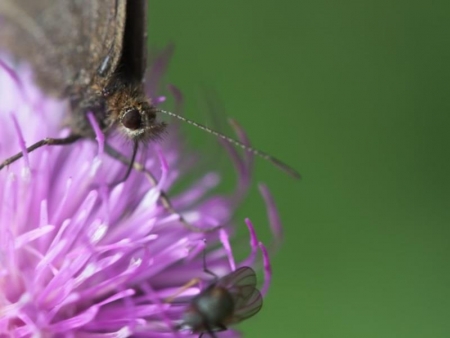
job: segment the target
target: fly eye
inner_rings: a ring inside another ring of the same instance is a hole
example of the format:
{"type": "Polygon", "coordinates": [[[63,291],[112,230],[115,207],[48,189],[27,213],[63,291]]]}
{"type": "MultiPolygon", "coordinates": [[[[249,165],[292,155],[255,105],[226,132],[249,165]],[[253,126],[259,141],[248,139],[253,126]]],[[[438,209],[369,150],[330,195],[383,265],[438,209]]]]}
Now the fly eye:
{"type": "Polygon", "coordinates": [[[121,122],[124,126],[125,127],[132,130],[136,130],[140,128],[141,128],[142,122],[140,113],[137,109],[133,108],[129,108],[131,109],[127,109],[124,115],[121,120],[121,122]]]}

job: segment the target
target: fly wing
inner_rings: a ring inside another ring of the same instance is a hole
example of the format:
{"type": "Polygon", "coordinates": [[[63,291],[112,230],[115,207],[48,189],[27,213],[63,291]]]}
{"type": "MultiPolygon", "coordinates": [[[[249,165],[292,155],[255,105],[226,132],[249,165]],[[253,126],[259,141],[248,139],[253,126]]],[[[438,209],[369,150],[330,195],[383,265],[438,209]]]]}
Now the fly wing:
{"type": "Polygon", "coordinates": [[[241,298],[245,300],[251,295],[256,286],[256,275],[253,269],[249,267],[245,266],[237,269],[229,274],[224,276],[219,279],[218,284],[226,288],[234,297],[239,299],[241,298]]]}
{"type": "Polygon", "coordinates": [[[233,315],[228,324],[232,324],[237,323],[255,315],[262,308],[263,302],[263,298],[260,292],[255,288],[252,293],[250,297],[245,302],[235,309],[233,315]]]}
{"type": "Polygon", "coordinates": [[[227,289],[230,293],[234,302],[234,313],[228,324],[236,323],[252,316],[260,310],[262,306],[262,297],[256,286],[257,281],[255,271],[249,267],[242,267],[219,279],[218,284],[227,289]]]}
{"type": "Polygon", "coordinates": [[[0,0],[0,48],[9,51],[16,58],[28,61],[33,66],[38,83],[46,90],[54,94],[62,96],[74,86],[88,86],[105,58],[109,58],[110,67],[105,76],[113,73],[120,59],[125,21],[126,0],[32,0],[0,0]]]}

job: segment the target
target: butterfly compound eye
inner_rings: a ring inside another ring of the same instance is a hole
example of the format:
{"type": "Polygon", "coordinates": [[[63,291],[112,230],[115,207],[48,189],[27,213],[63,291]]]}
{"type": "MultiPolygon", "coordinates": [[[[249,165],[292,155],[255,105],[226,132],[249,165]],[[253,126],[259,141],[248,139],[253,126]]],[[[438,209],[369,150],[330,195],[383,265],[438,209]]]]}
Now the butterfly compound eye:
{"type": "Polygon", "coordinates": [[[138,109],[134,108],[130,108],[125,111],[125,113],[121,120],[122,125],[125,127],[132,130],[136,130],[142,127],[142,122],[141,115],[138,109]]]}

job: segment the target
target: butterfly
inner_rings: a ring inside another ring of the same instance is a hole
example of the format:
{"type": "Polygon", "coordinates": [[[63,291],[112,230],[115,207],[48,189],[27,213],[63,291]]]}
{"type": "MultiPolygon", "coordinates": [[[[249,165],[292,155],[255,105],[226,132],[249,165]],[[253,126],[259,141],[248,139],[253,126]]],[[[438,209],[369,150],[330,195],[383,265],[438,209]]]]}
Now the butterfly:
{"type": "MultiPolygon", "coordinates": [[[[116,130],[132,141],[133,149],[125,178],[129,175],[135,159],[139,143],[158,139],[166,128],[166,123],[157,120],[157,113],[163,113],[184,121],[242,148],[271,162],[295,178],[300,178],[298,172],[274,157],[174,113],[157,108],[145,95],[144,84],[147,56],[146,30],[147,0],[34,0],[1,0],[0,5],[0,49],[6,49],[18,59],[27,61],[33,66],[36,81],[43,90],[57,97],[68,99],[71,107],[70,122],[71,134],[64,138],[48,138],[38,141],[26,149],[30,152],[45,145],[67,145],[83,138],[94,138],[95,134],[88,117],[88,112],[93,115],[102,132],[108,135],[116,130]]],[[[22,157],[21,152],[0,163],[0,169],[22,157]]],[[[112,156],[118,158],[108,145],[105,150],[112,156]]]]}
{"type": "MultiPolygon", "coordinates": [[[[45,138],[29,148],[30,152],[43,145],[59,145],[72,143],[82,138],[94,138],[95,134],[87,116],[91,112],[101,129],[106,134],[117,130],[133,141],[134,149],[131,161],[133,162],[137,151],[138,143],[158,138],[166,127],[166,123],[156,121],[157,110],[150,100],[146,97],[144,89],[144,76],[146,68],[146,27],[147,1],[143,0],[64,1],[54,0],[1,0],[0,5],[0,15],[2,26],[0,32],[0,48],[5,49],[18,59],[28,61],[33,67],[36,82],[46,92],[56,97],[69,99],[70,105],[70,135],[61,139],[45,138]]],[[[2,164],[6,165],[17,159],[15,158],[2,164]]]]}

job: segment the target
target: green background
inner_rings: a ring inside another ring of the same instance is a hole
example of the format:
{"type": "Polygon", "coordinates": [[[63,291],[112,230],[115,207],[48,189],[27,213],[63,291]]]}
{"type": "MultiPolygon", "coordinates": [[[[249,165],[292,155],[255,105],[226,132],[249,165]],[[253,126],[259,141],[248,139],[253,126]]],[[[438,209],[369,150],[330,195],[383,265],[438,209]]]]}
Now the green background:
{"type": "MultiPolygon", "coordinates": [[[[314,0],[266,1],[265,0],[192,1],[150,1],[150,37],[152,43],[161,46],[172,41],[177,49],[170,69],[169,80],[181,87],[188,101],[186,115],[200,122],[207,122],[209,118],[198,106],[204,86],[217,90],[227,116],[236,118],[248,133],[254,145],[279,157],[296,167],[304,176],[303,180],[295,181],[263,161],[256,161],[255,181],[266,181],[275,197],[285,228],[286,240],[281,250],[273,259],[274,280],[262,311],[239,327],[250,337],[378,337],[383,338],[450,337],[450,213],[449,204],[450,182],[449,140],[450,110],[450,6],[447,1],[321,1],[314,0]]],[[[249,199],[238,214],[239,218],[250,217],[264,240],[269,241],[264,206],[254,185],[249,199]]],[[[212,141],[197,130],[189,130],[191,138],[212,141]]]]}

